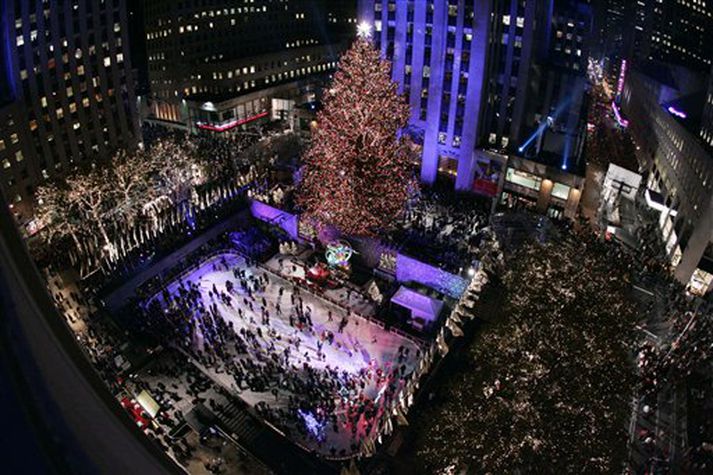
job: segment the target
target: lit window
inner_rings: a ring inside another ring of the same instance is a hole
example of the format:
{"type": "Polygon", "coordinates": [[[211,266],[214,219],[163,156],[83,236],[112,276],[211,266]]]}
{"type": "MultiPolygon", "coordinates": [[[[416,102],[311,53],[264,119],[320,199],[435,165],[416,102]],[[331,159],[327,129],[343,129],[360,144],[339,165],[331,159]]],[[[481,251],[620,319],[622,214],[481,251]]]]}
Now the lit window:
{"type": "Polygon", "coordinates": [[[23,151],[18,150],[15,154],[15,158],[16,162],[21,162],[24,160],[24,156],[22,152],[23,151]]]}

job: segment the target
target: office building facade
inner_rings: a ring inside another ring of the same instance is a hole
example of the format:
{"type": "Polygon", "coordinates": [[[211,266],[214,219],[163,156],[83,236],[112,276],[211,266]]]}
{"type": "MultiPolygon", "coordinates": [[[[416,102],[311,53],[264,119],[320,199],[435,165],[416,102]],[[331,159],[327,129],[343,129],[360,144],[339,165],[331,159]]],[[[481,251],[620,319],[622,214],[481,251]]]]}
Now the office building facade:
{"type": "Polygon", "coordinates": [[[374,44],[393,65],[392,76],[411,105],[412,114],[409,132],[422,145],[421,178],[424,183],[433,183],[439,174],[454,177],[455,188],[495,195],[502,189],[503,160],[489,160],[493,152],[499,155],[516,155],[527,160],[546,162],[547,166],[573,170],[584,165],[580,162],[586,101],[585,78],[592,11],[586,2],[559,0],[424,0],[359,0],[358,22],[370,26],[374,44]]]}
{"type": "Polygon", "coordinates": [[[340,55],[356,31],[354,6],[340,2],[289,0],[277,2],[266,0],[238,3],[225,0],[210,3],[194,0],[151,0],[145,4],[147,50],[151,96],[150,114],[154,119],[183,126],[192,131],[203,130],[223,132],[258,119],[269,117],[281,111],[272,111],[272,99],[288,99],[309,93],[334,70],[340,55]]]}
{"type": "Polygon", "coordinates": [[[0,0],[0,21],[3,49],[0,59],[3,78],[0,96],[0,187],[19,222],[28,226],[29,233],[33,232],[32,209],[32,195],[38,185],[55,176],[70,173],[78,167],[84,167],[108,158],[119,148],[133,148],[140,139],[131,67],[128,54],[127,21],[124,0],[109,0],[98,2],[91,0],[34,1],[0,0]]]}
{"type": "Polygon", "coordinates": [[[713,284],[713,149],[707,139],[706,108],[710,114],[713,93],[704,77],[682,67],[660,64],[654,64],[632,70],[627,76],[622,97],[622,110],[629,122],[629,128],[637,144],[641,147],[642,167],[646,173],[646,198],[650,205],[660,212],[659,223],[661,236],[677,279],[688,286],[691,291],[702,294],[710,290],[713,284]]]}
{"type": "Polygon", "coordinates": [[[657,61],[679,64],[697,72],[707,72],[713,64],[713,51],[710,46],[713,42],[713,5],[710,1],[702,0],[638,0],[627,3],[627,17],[632,21],[626,27],[627,56],[636,62],[657,61]]]}

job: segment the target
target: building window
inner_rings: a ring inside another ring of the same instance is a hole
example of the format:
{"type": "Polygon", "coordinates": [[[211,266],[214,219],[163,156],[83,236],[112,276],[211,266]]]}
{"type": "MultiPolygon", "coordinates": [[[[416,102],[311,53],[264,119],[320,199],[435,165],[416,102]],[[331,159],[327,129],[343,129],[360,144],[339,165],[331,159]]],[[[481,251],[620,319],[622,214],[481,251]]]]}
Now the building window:
{"type": "Polygon", "coordinates": [[[570,191],[570,187],[566,185],[559,183],[555,183],[552,189],[551,195],[555,197],[563,200],[567,200],[569,196],[570,191]]]}
{"type": "Polygon", "coordinates": [[[506,174],[506,181],[514,184],[520,186],[537,191],[540,189],[542,178],[527,172],[508,167],[506,174]]]}

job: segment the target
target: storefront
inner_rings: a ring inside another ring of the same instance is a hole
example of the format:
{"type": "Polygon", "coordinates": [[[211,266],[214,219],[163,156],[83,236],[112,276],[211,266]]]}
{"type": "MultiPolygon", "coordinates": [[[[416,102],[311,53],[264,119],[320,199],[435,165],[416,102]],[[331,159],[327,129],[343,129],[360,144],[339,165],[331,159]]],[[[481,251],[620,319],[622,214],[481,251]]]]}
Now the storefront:
{"type": "Polygon", "coordinates": [[[585,177],[516,156],[510,156],[506,167],[502,193],[498,203],[503,207],[526,207],[556,219],[568,218],[572,219],[576,216],[582,189],[583,189],[585,177]]]}

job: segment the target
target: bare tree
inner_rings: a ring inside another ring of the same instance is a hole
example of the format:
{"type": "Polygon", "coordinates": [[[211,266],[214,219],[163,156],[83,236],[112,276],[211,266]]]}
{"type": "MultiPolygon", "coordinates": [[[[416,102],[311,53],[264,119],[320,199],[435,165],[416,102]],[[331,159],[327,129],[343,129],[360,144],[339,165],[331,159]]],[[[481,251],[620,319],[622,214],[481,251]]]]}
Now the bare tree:
{"type": "Polygon", "coordinates": [[[149,153],[149,163],[159,182],[158,185],[165,195],[169,196],[174,204],[190,198],[190,194],[194,186],[203,182],[205,175],[197,160],[195,146],[186,140],[180,143],[173,141],[161,141],[155,145],[149,153]]]}
{"type": "Polygon", "coordinates": [[[116,205],[115,210],[121,221],[131,228],[136,222],[137,218],[143,214],[144,205],[157,197],[154,189],[151,185],[152,166],[148,156],[141,152],[131,155],[123,151],[113,157],[110,177],[112,181],[111,194],[116,205]]]}
{"type": "Polygon", "coordinates": [[[46,244],[50,244],[68,237],[72,239],[76,247],[79,248],[79,235],[81,231],[80,221],[70,208],[67,188],[57,183],[48,183],[39,187],[35,192],[36,208],[36,216],[42,227],[41,235],[46,244]]]}
{"type": "Polygon", "coordinates": [[[98,230],[106,246],[112,246],[107,230],[106,214],[112,208],[109,201],[111,186],[110,175],[106,169],[96,167],[85,174],[76,174],[66,179],[68,190],[68,204],[70,210],[75,209],[83,217],[87,227],[93,227],[98,230]]]}

